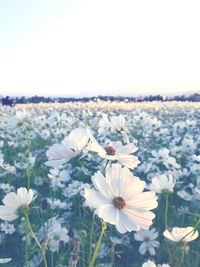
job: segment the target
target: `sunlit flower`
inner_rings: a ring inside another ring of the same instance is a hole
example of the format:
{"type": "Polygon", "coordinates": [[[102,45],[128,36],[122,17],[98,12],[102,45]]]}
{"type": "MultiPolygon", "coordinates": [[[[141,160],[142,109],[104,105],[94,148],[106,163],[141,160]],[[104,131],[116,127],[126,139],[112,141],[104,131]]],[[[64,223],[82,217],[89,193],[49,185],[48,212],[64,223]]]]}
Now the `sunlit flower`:
{"type": "Polygon", "coordinates": [[[85,148],[88,143],[89,139],[88,130],[83,128],[77,128],[73,130],[72,130],[70,134],[60,143],[62,144],[55,144],[49,148],[49,149],[46,153],[49,160],[45,163],[48,166],[54,167],[58,167],[66,163],[72,159],[73,158],[79,155],[85,148]]]}
{"type": "Polygon", "coordinates": [[[168,230],[165,230],[163,234],[167,239],[168,239],[175,242],[179,242],[182,241],[187,243],[192,241],[198,238],[198,231],[196,230],[192,227],[188,227],[182,228],[178,227],[174,227],[170,233],[168,230]]]}
{"type": "Polygon", "coordinates": [[[25,207],[29,206],[29,205],[33,199],[33,191],[30,189],[28,192],[27,189],[22,187],[17,190],[17,193],[11,192],[6,195],[3,199],[2,201],[4,205],[1,205],[0,208],[0,219],[10,221],[14,220],[19,217],[18,210],[19,208],[24,206],[25,207]]]}
{"type": "Polygon", "coordinates": [[[128,231],[136,231],[142,228],[147,230],[151,224],[153,219],[156,216],[150,210],[157,207],[157,197],[155,196],[155,192],[143,192],[145,186],[145,182],[140,180],[138,177],[133,176],[129,169],[118,164],[113,164],[112,166],[106,168],[106,176],[104,177],[102,173],[99,171],[92,176],[92,181],[95,189],[91,189],[86,187],[84,192],[84,196],[86,200],[85,204],[90,207],[95,209],[95,213],[106,222],[115,225],[117,230],[121,233],[124,233],[128,231]]]}

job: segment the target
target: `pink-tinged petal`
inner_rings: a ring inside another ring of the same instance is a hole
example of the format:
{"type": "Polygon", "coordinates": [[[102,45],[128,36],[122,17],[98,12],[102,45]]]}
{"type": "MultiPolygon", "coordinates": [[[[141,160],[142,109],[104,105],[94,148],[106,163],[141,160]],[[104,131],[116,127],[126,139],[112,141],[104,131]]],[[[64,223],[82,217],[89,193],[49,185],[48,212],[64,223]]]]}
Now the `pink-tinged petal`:
{"type": "Polygon", "coordinates": [[[132,217],[133,217],[134,220],[137,226],[138,224],[139,228],[148,229],[149,229],[149,226],[152,225],[152,221],[155,217],[155,214],[150,211],[144,211],[144,212],[132,209],[129,209],[125,208],[124,210],[132,217]]]}
{"type": "Polygon", "coordinates": [[[18,218],[18,215],[16,214],[16,210],[9,207],[8,207],[1,205],[0,208],[0,219],[8,221],[16,220],[14,219],[18,218]]]}
{"type": "Polygon", "coordinates": [[[138,177],[132,176],[132,178],[127,179],[126,182],[125,187],[124,185],[123,195],[127,203],[130,200],[132,200],[143,192],[144,189],[146,184],[143,180],[142,182],[138,177]]]}
{"type": "Polygon", "coordinates": [[[140,229],[138,228],[140,228],[135,219],[132,215],[126,212],[125,209],[119,211],[119,220],[117,224],[116,223],[116,227],[117,231],[118,231],[122,234],[123,234],[128,231],[130,232],[132,231],[136,231],[140,229]]]}
{"type": "Polygon", "coordinates": [[[157,198],[154,192],[148,191],[150,192],[144,192],[138,195],[132,199],[126,199],[127,207],[131,209],[135,209],[133,208],[139,209],[150,210],[156,208],[158,205],[157,198]]]}
{"type": "Polygon", "coordinates": [[[119,210],[116,208],[111,204],[109,205],[104,205],[99,207],[95,212],[96,214],[106,222],[110,223],[111,224],[117,224],[119,219],[119,210]]]}
{"type": "Polygon", "coordinates": [[[98,191],[107,198],[113,198],[112,191],[111,193],[110,187],[105,178],[100,171],[99,171],[95,173],[91,178],[92,181],[97,191],[98,191]]]}
{"type": "Polygon", "coordinates": [[[16,193],[12,192],[9,193],[4,197],[2,201],[4,204],[6,206],[11,208],[16,209],[21,206],[21,203],[20,203],[16,193]]]}
{"type": "Polygon", "coordinates": [[[84,194],[85,200],[86,198],[85,205],[86,205],[90,207],[95,209],[102,205],[104,205],[111,204],[111,200],[105,197],[105,196],[93,189],[87,188],[84,189],[84,194]]]}

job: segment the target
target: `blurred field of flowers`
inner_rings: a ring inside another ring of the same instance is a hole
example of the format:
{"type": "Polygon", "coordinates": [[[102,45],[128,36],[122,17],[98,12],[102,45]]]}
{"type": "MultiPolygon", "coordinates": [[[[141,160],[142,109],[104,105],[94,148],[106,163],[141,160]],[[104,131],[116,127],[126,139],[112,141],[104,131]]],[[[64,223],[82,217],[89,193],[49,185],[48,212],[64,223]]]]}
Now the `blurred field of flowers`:
{"type": "Polygon", "coordinates": [[[11,107],[0,107],[0,265],[11,267],[84,267],[89,266],[124,267],[200,267],[200,242],[198,236],[200,225],[200,103],[182,102],[121,103],[113,102],[92,102],[85,104],[81,103],[22,105],[11,107]]]}

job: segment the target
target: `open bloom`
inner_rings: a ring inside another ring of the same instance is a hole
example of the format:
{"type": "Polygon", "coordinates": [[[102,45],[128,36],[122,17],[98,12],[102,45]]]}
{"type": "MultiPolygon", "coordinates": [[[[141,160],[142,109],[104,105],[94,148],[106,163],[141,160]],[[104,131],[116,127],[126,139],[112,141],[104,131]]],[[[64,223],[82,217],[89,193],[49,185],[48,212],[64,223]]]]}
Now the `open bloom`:
{"type": "Polygon", "coordinates": [[[178,228],[180,227],[174,227],[170,233],[168,230],[166,230],[164,231],[163,235],[168,239],[175,242],[179,242],[182,241],[187,243],[192,241],[198,238],[198,231],[194,231],[196,230],[192,227],[178,228]]]}
{"type": "Polygon", "coordinates": [[[98,153],[98,155],[104,159],[109,160],[114,160],[118,161],[123,165],[131,169],[133,169],[137,167],[137,166],[140,162],[136,156],[132,155],[130,155],[136,151],[137,151],[137,147],[132,143],[126,144],[128,145],[123,145],[120,141],[116,142],[114,142],[108,146],[104,148],[98,143],[94,137],[90,134],[90,138],[91,142],[88,146],[87,149],[94,152],[98,153]]]}
{"type": "Polygon", "coordinates": [[[134,236],[136,241],[142,241],[142,242],[139,248],[139,253],[143,255],[148,251],[150,255],[156,255],[155,248],[158,247],[159,247],[159,242],[155,240],[158,236],[158,231],[157,233],[154,227],[153,229],[149,230],[140,230],[136,232],[134,236]]]}
{"type": "Polygon", "coordinates": [[[106,222],[115,225],[117,230],[121,233],[124,233],[128,231],[138,230],[142,228],[147,230],[151,224],[153,219],[156,216],[150,210],[157,207],[157,198],[154,192],[143,192],[145,186],[145,182],[140,180],[138,177],[133,176],[129,169],[118,164],[113,164],[112,166],[106,168],[106,177],[99,171],[92,176],[92,181],[94,185],[95,189],[93,189],[86,187],[84,191],[84,196],[86,200],[85,204],[90,207],[95,209],[95,213],[106,222]]]}
{"type": "Polygon", "coordinates": [[[29,205],[33,199],[33,191],[30,189],[29,191],[25,188],[22,187],[17,190],[17,193],[11,192],[6,195],[3,199],[2,201],[4,205],[0,205],[0,219],[8,221],[10,221],[14,220],[19,217],[18,212],[18,210],[19,208],[24,206],[25,207],[29,206],[29,205]]]}
{"type": "Polygon", "coordinates": [[[48,166],[54,167],[58,167],[61,166],[80,154],[85,148],[88,143],[89,140],[88,129],[81,128],[77,128],[73,130],[72,130],[70,134],[60,143],[62,144],[55,144],[49,148],[47,152],[46,153],[49,160],[45,163],[48,166]]]}

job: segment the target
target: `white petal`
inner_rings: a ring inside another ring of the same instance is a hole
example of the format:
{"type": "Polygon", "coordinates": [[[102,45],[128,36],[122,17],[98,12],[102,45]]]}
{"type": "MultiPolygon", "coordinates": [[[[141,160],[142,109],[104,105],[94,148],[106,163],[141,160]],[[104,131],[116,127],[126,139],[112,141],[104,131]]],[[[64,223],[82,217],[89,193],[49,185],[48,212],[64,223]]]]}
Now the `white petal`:
{"type": "Polygon", "coordinates": [[[139,230],[139,226],[137,225],[135,220],[133,216],[126,212],[124,208],[123,210],[120,210],[119,215],[119,220],[117,226],[116,224],[116,229],[122,234],[123,234],[128,231],[130,232],[136,230],[134,231],[139,230]]]}
{"type": "Polygon", "coordinates": [[[17,194],[13,192],[8,193],[5,197],[4,197],[2,201],[5,205],[6,206],[11,208],[16,209],[21,206],[21,204],[18,199],[17,194]]]}
{"type": "Polygon", "coordinates": [[[113,198],[113,196],[111,192],[110,187],[105,178],[100,171],[99,171],[95,173],[91,178],[92,181],[97,191],[98,191],[107,198],[113,198]]]}
{"type": "Polygon", "coordinates": [[[155,194],[155,192],[150,191],[148,192],[144,192],[140,194],[136,197],[131,200],[127,200],[126,198],[127,206],[129,208],[137,208],[146,210],[150,210],[156,208],[158,205],[157,198],[155,194]]]}
{"type": "Polygon", "coordinates": [[[90,207],[95,209],[102,205],[111,204],[111,200],[107,198],[103,195],[97,191],[89,188],[85,188],[84,191],[84,196],[86,199],[85,204],[90,207]]]}
{"type": "Polygon", "coordinates": [[[18,216],[16,213],[16,210],[5,206],[2,206],[1,204],[0,209],[0,219],[10,221],[14,220],[19,217],[18,216]]]}
{"type": "Polygon", "coordinates": [[[109,224],[114,224],[118,223],[119,215],[119,210],[112,205],[112,204],[108,205],[105,205],[98,208],[95,212],[96,214],[106,222],[111,223],[109,224]]]}
{"type": "Polygon", "coordinates": [[[64,164],[68,162],[68,160],[64,159],[60,159],[58,160],[50,160],[46,162],[45,163],[46,166],[53,167],[53,168],[56,167],[60,167],[64,164]]]}
{"type": "Polygon", "coordinates": [[[149,211],[145,212],[137,211],[138,210],[129,209],[125,208],[126,212],[131,216],[135,223],[139,228],[148,229],[150,228],[148,227],[152,224],[152,220],[155,218],[155,214],[149,211]]]}
{"type": "Polygon", "coordinates": [[[13,258],[3,258],[5,259],[0,259],[0,264],[2,264],[10,262],[12,259],[13,258]]]}

